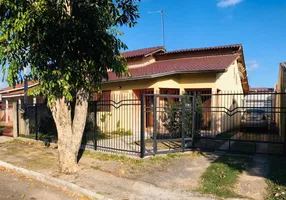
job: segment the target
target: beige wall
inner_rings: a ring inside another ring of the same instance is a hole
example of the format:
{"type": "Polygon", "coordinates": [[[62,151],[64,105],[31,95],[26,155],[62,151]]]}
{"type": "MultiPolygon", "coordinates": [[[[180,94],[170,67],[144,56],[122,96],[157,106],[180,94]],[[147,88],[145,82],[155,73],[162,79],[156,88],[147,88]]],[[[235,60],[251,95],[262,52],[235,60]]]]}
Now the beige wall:
{"type": "Polygon", "coordinates": [[[242,85],[239,74],[238,65],[237,61],[234,61],[227,69],[227,71],[223,73],[218,73],[216,76],[216,87],[221,90],[224,91],[230,91],[241,92],[242,94],[243,90],[242,85]]]}
{"type": "Polygon", "coordinates": [[[141,80],[112,83],[102,84],[102,90],[112,90],[111,95],[112,99],[116,102],[115,105],[120,107],[118,108],[111,106],[110,112],[98,112],[97,117],[97,121],[101,130],[105,132],[111,132],[116,130],[116,125],[119,121],[121,127],[127,130],[131,130],[135,134],[139,134],[140,128],[140,105],[125,106],[121,106],[123,104],[122,99],[138,99],[138,101],[134,100],[133,104],[140,103],[140,96],[136,96],[134,93],[134,90],[146,89],[150,88],[154,90],[158,95],[160,88],[180,89],[180,93],[183,94],[185,89],[198,88],[210,88],[215,87],[216,75],[215,73],[205,73],[203,74],[186,74],[165,76],[152,79],[147,79],[141,80]],[[105,122],[100,121],[105,114],[106,118],[105,122]]]}
{"type": "Polygon", "coordinates": [[[107,83],[102,85],[102,90],[110,90],[114,93],[128,93],[132,92],[132,90],[138,89],[155,88],[157,92],[159,88],[170,88],[179,89],[183,92],[186,87],[186,89],[197,88],[214,88],[216,85],[216,74],[214,73],[204,73],[202,74],[188,74],[172,75],[156,78],[140,80],[121,82],[107,83]]]}
{"type": "MultiPolygon", "coordinates": [[[[286,122],[286,117],[284,112],[286,112],[286,110],[284,109],[286,106],[286,101],[285,94],[280,94],[276,95],[275,103],[277,104],[274,106],[279,108],[279,110],[276,109],[275,118],[276,123],[279,128],[279,134],[285,137],[286,127],[285,120],[286,122]]],[[[278,93],[282,93],[286,92],[286,71],[285,67],[281,66],[284,64],[281,64],[279,68],[278,82],[277,87],[277,91],[278,93]]]]}
{"type": "MultiPolygon", "coordinates": [[[[243,93],[243,91],[238,71],[238,65],[236,61],[227,69],[226,73],[200,73],[171,75],[167,76],[149,79],[128,81],[120,82],[106,83],[102,85],[102,90],[112,90],[111,95],[116,103],[114,105],[120,108],[111,107],[110,112],[98,112],[97,119],[101,129],[108,133],[116,130],[116,125],[119,121],[120,126],[126,130],[131,130],[135,134],[140,134],[140,105],[126,106],[119,106],[124,103],[123,99],[137,99],[136,103],[140,104],[140,96],[134,95],[134,90],[147,89],[151,87],[158,95],[160,88],[180,89],[180,94],[184,93],[185,89],[212,89],[213,94],[219,90],[224,91],[234,91],[239,93],[243,93]],[[104,123],[100,120],[104,114],[106,116],[106,120],[104,123]]],[[[212,128],[214,133],[218,133],[226,131],[238,126],[240,122],[240,112],[230,117],[228,115],[216,114],[213,112],[212,128]]],[[[219,105],[224,105],[227,109],[232,110],[237,106],[241,106],[243,95],[224,97],[212,96],[212,106],[219,105]],[[235,100],[235,104],[233,104],[233,100],[235,100]]],[[[218,113],[223,113],[224,109],[220,109],[218,113]]],[[[229,114],[231,114],[237,110],[235,110],[229,114]]]]}
{"type": "Polygon", "coordinates": [[[238,64],[235,60],[225,73],[221,73],[217,74],[216,87],[221,90],[220,94],[228,93],[232,93],[235,95],[219,95],[215,97],[216,99],[215,101],[217,105],[225,108],[220,108],[216,109],[217,113],[214,117],[216,122],[215,124],[215,128],[217,132],[224,132],[230,130],[239,126],[242,114],[239,109],[235,109],[238,107],[242,107],[244,98],[242,85],[239,73],[238,64]],[[227,114],[223,112],[226,110],[227,114]]]}

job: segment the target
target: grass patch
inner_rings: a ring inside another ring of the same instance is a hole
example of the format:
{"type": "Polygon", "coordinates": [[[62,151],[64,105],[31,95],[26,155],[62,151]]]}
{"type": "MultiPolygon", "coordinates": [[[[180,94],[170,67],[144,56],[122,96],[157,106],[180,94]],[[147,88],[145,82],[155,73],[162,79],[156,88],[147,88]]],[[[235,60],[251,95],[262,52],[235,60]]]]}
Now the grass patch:
{"type": "Polygon", "coordinates": [[[268,190],[267,197],[266,199],[273,200],[285,200],[286,198],[286,161],[284,157],[274,157],[269,159],[269,169],[267,182],[268,186],[268,190]]]}
{"type": "Polygon", "coordinates": [[[20,139],[13,139],[15,140],[8,141],[3,144],[8,144],[23,145],[32,145],[36,144],[36,141],[24,141],[20,139]]]}
{"type": "MultiPolygon", "coordinates": [[[[56,144],[57,140],[57,135],[55,135],[52,133],[45,134],[41,133],[38,133],[38,140],[51,142],[55,142],[56,144]]],[[[20,134],[19,136],[25,138],[32,139],[36,140],[36,134],[34,133],[32,133],[28,135],[24,135],[20,134]]]]}
{"type": "Polygon", "coordinates": [[[98,159],[100,161],[113,161],[121,163],[129,164],[133,166],[139,166],[149,164],[163,163],[168,162],[181,157],[185,156],[194,157],[192,158],[198,157],[203,155],[199,152],[195,152],[185,153],[184,154],[180,153],[170,153],[166,155],[160,155],[149,157],[144,158],[144,159],[128,157],[123,155],[107,154],[106,153],[94,152],[87,150],[83,151],[83,156],[90,158],[98,159]]]}
{"type": "Polygon", "coordinates": [[[220,157],[208,167],[201,177],[202,181],[201,182],[201,186],[199,190],[201,193],[214,195],[219,197],[228,198],[238,198],[243,196],[236,194],[233,190],[236,183],[240,174],[249,167],[252,160],[251,158],[242,156],[232,156],[224,155],[220,157]]]}
{"type": "Polygon", "coordinates": [[[131,158],[124,155],[106,154],[107,153],[94,152],[87,150],[86,149],[83,153],[83,157],[84,156],[91,158],[97,159],[101,161],[115,161],[122,162],[135,163],[139,163],[143,161],[142,159],[135,158],[131,158]]]}

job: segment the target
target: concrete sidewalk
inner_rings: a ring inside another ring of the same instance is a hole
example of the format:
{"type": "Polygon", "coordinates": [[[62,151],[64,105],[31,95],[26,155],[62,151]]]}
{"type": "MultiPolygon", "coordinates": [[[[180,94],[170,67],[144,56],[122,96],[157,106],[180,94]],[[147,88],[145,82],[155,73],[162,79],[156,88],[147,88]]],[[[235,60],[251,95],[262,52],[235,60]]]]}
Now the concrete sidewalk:
{"type": "Polygon", "coordinates": [[[208,197],[204,197],[197,193],[191,191],[192,182],[197,183],[199,176],[214,158],[210,157],[203,157],[193,158],[189,154],[176,159],[170,158],[165,160],[162,158],[154,161],[146,159],[142,165],[142,160],[121,157],[117,158],[113,155],[104,154],[100,155],[96,154],[91,157],[87,155],[82,157],[79,165],[80,169],[77,173],[70,175],[64,175],[57,172],[57,150],[52,148],[47,148],[38,144],[31,144],[34,142],[22,142],[17,141],[7,143],[0,144],[0,159],[13,165],[14,167],[23,168],[20,172],[27,176],[40,177],[40,180],[61,187],[71,190],[75,192],[85,191],[85,196],[89,193],[98,195],[96,199],[107,199],[109,198],[117,200],[127,199],[131,200],[134,199],[154,199],[171,200],[187,199],[202,200],[215,199],[208,197]],[[130,174],[126,175],[134,166],[136,171],[130,172],[133,177],[130,177],[130,174]]]}

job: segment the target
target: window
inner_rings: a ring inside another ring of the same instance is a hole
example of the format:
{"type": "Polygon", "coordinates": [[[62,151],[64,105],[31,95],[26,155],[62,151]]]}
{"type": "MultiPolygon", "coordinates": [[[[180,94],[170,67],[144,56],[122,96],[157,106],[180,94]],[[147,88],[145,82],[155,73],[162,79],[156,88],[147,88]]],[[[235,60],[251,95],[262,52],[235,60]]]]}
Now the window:
{"type": "MultiPolygon", "coordinates": [[[[167,89],[161,88],[160,90],[160,94],[169,95],[179,95],[180,91],[179,89],[167,89]]],[[[180,97],[160,97],[160,100],[164,100],[166,103],[167,101],[174,102],[178,102],[179,98],[180,97]]]]}
{"type": "Polygon", "coordinates": [[[111,92],[110,90],[106,90],[99,93],[95,93],[93,96],[93,100],[96,101],[97,101],[97,111],[108,112],[110,112],[111,108],[111,92]]]}

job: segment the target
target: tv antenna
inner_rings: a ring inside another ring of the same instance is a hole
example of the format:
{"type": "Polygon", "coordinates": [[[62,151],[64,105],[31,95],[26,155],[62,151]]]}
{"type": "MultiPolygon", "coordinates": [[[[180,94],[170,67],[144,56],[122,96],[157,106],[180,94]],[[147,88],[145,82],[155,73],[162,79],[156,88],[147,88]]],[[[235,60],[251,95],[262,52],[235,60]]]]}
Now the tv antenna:
{"type": "Polygon", "coordinates": [[[161,20],[162,18],[162,33],[163,47],[165,47],[165,32],[164,17],[164,10],[161,10],[157,11],[149,11],[148,14],[161,13],[161,18],[162,16],[161,20]]]}

